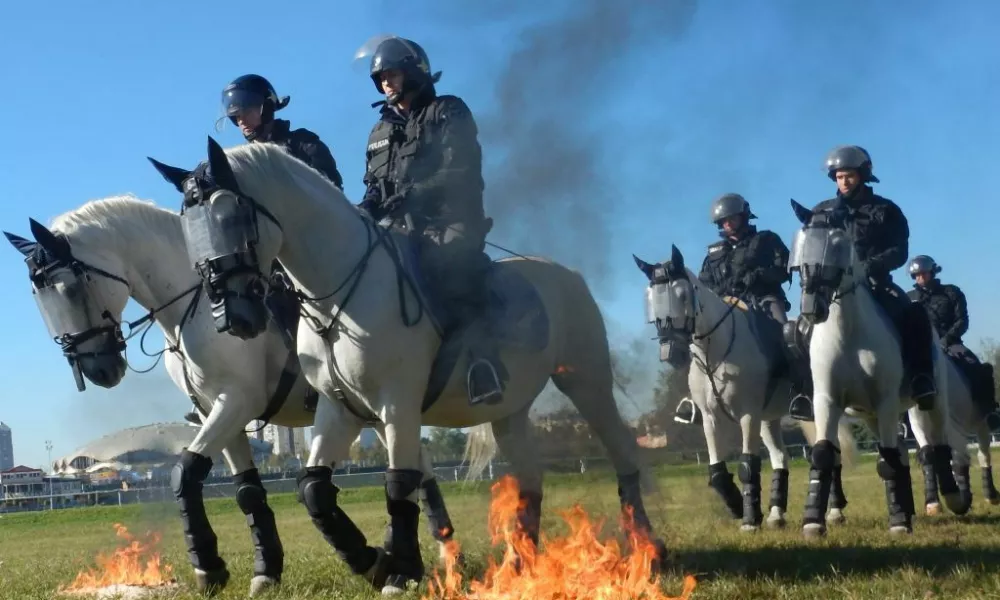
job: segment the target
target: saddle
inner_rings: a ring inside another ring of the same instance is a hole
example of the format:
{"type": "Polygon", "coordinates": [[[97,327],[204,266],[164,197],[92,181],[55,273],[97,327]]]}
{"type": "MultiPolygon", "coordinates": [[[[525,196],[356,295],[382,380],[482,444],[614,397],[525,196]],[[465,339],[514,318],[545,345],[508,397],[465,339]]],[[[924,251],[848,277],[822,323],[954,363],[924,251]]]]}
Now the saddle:
{"type": "MultiPolygon", "coordinates": [[[[296,342],[298,324],[301,317],[299,300],[295,297],[293,289],[289,283],[279,262],[276,260],[272,262],[270,277],[271,282],[264,303],[271,315],[272,320],[282,335],[286,346],[290,351],[294,351],[296,342]]],[[[307,384],[307,389],[304,401],[304,408],[307,412],[314,413],[318,404],[319,394],[312,386],[307,384]]],[[[284,403],[284,398],[277,408],[279,409],[284,403]]],[[[301,374],[297,372],[296,379],[301,374]]]]}
{"type": "Polygon", "coordinates": [[[965,354],[953,351],[948,347],[943,350],[950,361],[951,360],[960,376],[964,379],[973,403],[981,410],[984,415],[995,411],[997,407],[996,400],[996,393],[993,364],[980,362],[973,353],[965,354]]]}
{"type": "MultiPolygon", "coordinates": [[[[778,379],[788,374],[789,370],[789,360],[785,347],[783,331],[783,324],[776,320],[769,311],[753,303],[747,303],[741,299],[730,296],[724,296],[723,301],[746,315],[751,331],[768,366],[769,378],[769,387],[776,385],[778,379]]],[[[769,390],[768,399],[772,395],[769,390]]]]}

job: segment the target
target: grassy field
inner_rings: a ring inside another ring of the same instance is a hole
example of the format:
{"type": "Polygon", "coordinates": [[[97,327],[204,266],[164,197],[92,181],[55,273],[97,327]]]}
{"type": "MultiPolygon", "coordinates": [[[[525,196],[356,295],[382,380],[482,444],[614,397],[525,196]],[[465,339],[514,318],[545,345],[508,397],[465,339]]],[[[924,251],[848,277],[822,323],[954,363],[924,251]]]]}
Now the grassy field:
{"type": "MultiPolygon", "coordinates": [[[[678,555],[678,566],[664,578],[664,590],[679,595],[685,572],[698,578],[694,599],[919,598],[1000,598],[1000,509],[987,507],[977,486],[975,508],[969,516],[917,517],[914,534],[902,540],[887,537],[884,488],[874,472],[874,463],[868,460],[844,471],[848,524],[832,528],[826,540],[806,543],[798,528],[805,491],[805,464],[800,460],[793,465],[790,486],[790,525],[786,530],[741,534],[708,488],[703,466],[671,467],[660,472],[664,496],[650,507],[654,523],[678,555]]],[[[193,580],[183,546],[174,504],[110,507],[3,516],[0,520],[0,599],[52,599],[58,587],[69,583],[82,568],[93,564],[93,557],[118,545],[112,523],[121,522],[136,534],[151,529],[163,532],[163,557],[186,590],[193,580]]],[[[286,568],[282,587],[269,598],[370,598],[378,596],[348,574],[323,541],[292,494],[271,496],[286,552],[286,568]]],[[[608,473],[589,472],[585,475],[550,476],[547,482],[542,533],[553,537],[566,529],[555,509],[580,503],[594,516],[615,516],[618,505],[613,481],[608,473]]],[[[467,575],[481,575],[488,555],[500,555],[491,548],[484,532],[490,491],[485,485],[444,484],[444,492],[468,562],[467,575]]],[[[219,598],[244,598],[249,582],[252,556],[245,522],[232,500],[213,500],[206,503],[220,540],[220,548],[234,577],[219,598]]],[[[371,539],[381,540],[385,515],[381,489],[344,490],[340,497],[346,509],[371,539]]],[[[429,570],[437,568],[436,549],[422,522],[421,535],[429,570]]],[[[915,499],[921,505],[919,469],[913,468],[915,499]]],[[[172,597],[188,599],[199,597],[189,590],[172,597]]],[[[769,472],[763,474],[766,507],[769,472]]]]}

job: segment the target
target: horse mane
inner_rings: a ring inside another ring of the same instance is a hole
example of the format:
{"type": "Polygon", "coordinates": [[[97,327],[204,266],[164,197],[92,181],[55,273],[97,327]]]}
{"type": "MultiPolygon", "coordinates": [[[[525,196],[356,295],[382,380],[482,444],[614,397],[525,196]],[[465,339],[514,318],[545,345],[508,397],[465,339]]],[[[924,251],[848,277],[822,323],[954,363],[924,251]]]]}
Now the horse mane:
{"type": "Polygon", "coordinates": [[[106,244],[108,239],[138,242],[148,241],[148,229],[155,229],[175,238],[181,248],[184,243],[180,222],[179,213],[163,208],[150,201],[141,199],[131,194],[125,194],[92,200],[77,208],[62,214],[53,219],[50,228],[53,232],[61,233],[83,244],[106,244]],[[137,223],[148,227],[136,227],[137,223]]]}
{"type": "Polygon", "coordinates": [[[224,149],[235,177],[242,191],[252,197],[260,196],[265,189],[278,196],[287,195],[287,187],[297,187],[292,181],[297,179],[320,189],[339,200],[352,205],[345,193],[336,186],[318,171],[289,153],[280,144],[268,143],[247,143],[224,149]],[[275,190],[274,186],[279,182],[285,184],[281,189],[275,190]]]}

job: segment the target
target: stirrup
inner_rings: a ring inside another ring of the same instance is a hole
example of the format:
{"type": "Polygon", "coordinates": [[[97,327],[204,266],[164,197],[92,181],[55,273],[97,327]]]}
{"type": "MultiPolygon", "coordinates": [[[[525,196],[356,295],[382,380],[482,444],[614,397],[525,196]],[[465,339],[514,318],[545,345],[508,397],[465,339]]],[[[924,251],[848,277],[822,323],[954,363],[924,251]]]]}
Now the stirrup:
{"type": "Polygon", "coordinates": [[[905,440],[909,437],[910,433],[909,428],[905,421],[900,421],[898,425],[898,433],[899,437],[905,440]]]}
{"type": "Polygon", "coordinates": [[[700,416],[700,411],[690,398],[686,397],[678,402],[673,419],[676,422],[687,425],[697,424],[701,421],[700,416]]]}
{"type": "Polygon", "coordinates": [[[493,364],[489,361],[483,358],[472,360],[467,371],[467,387],[470,405],[476,405],[484,402],[489,405],[495,405],[502,401],[502,386],[493,364]],[[484,392],[476,394],[475,392],[479,392],[473,374],[477,367],[482,367],[488,369],[491,381],[486,383],[493,387],[484,392]]]}
{"type": "Polygon", "coordinates": [[[811,399],[804,395],[800,394],[793,398],[790,402],[788,412],[789,416],[795,420],[809,422],[814,421],[814,413],[811,399]]]}
{"type": "Polygon", "coordinates": [[[921,373],[913,377],[910,382],[911,396],[920,411],[929,411],[934,409],[937,391],[934,379],[926,374],[921,373]],[[922,379],[927,381],[929,384],[927,391],[917,397],[916,390],[916,383],[921,381],[922,379]]]}

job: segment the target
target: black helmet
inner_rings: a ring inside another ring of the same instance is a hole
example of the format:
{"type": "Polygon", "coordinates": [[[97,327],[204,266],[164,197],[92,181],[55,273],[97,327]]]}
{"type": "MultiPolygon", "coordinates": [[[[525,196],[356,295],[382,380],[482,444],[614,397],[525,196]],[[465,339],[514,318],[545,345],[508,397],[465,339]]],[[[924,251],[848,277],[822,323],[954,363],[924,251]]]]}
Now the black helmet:
{"type": "Polygon", "coordinates": [[[746,220],[758,218],[750,210],[749,204],[742,195],[734,193],[728,193],[719,197],[712,203],[710,213],[710,221],[721,226],[721,220],[739,214],[745,215],[746,220]]]}
{"type": "Polygon", "coordinates": [[[933,258],[927,255],[918,255],[911,260],[908,267],[908,271],[912,279],[916,279],[916,275],[919,273],[929,272],[935,275],[941,272],[942,268],[935,262],[933,258]]]}
{"type": "Polygon", "coordinates": [[[879,183],[879,179],[872,174],[873,166],[871,156],[863,147],[853,145],[835,147],[828,155],[826,159],[826,168],[830,179],[836,181],[836,170],[853,169],[859,172],[864,183],[872,182],[879,183]]]}
{"type": "MultiPolygon", "coordinates": [[[[254,74],[246,74],[235,79],[225,87],[222,93],[222,102],[224,113],[235,126],[237,122],[236,117],[244,110],[255,107],[260,107],[261,113],[261,125],[266,124],[272,121],[274,117],[274,112],[287,106],[290,101],[290,97],[286,96],[279,98],[272,84],[264,77],[254,74]]],[[[247,139],[251,141],[255,134],[251,134],[247,139]]]]}
{"type": "MultiPolygon", "coordinates": [[[[371,54],[369,70],[370,76],[376,88],[380,93],[384,94],[380,75],[384,70],[395,69],[402,71],[404,78],[404,85],[403,92],[418,90],[429,84],[434,85],[440,78],[441,72],[432,74],[429,59],[423,48],[417,43],[411,40],[396,36],[383,36],[367,43],[371,54]]],[[[387,98],[389,104],[398,101],[398,97],[387,98]]],[[[366,52],[363,48],[358,55],[366,52]]]]}

